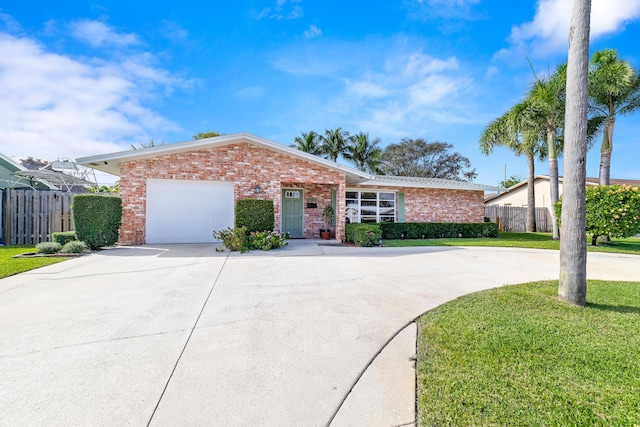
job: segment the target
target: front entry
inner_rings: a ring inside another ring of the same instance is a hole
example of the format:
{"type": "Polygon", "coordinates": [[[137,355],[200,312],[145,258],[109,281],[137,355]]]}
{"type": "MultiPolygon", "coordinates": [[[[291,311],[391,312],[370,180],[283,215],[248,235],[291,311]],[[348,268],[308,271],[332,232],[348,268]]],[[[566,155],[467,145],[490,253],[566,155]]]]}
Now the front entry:
{"type": "Polygon", "coordinates": [[[293,238],[303,238],[303,190],[299,189],[284,189],[282,192],[282,233],[288,233],[293,238]]]}

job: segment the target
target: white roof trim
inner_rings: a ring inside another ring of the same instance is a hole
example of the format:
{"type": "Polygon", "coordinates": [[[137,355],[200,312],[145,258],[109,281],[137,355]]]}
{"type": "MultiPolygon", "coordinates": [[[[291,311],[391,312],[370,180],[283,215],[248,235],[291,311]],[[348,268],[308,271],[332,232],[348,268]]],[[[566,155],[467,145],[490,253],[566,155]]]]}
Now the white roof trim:
{"type": "Polygon", "coordinates": [[[27,169],[9,157],[0,152],[0,158],[5,161],[11,165],[15,167],[20,171],[23,171],[27,169]]]}
{"type": "Polygon", "coordinates": [[[411,177],[388,177],[379,175],[370,180],[361,183],[359,185],[375,187],[397,187],[420,188],[447,189],[456,190],[489,191],[504,192],[508,190],[501,187],[490,186],[464,181],[459,181],[433,178],[411,177]]]}
{"type": "Polygon", "coordinates": [[[460,181],[424,178],[400,177],[389,177],[372,175],[361,171],[263,138],[247,133],[237,133],[209,138],[124,151],[75,159],[77,163],[87,167],[96,169],[120,176],[120,162],[152,158],[157,156],[175,154],[205,148],[215,147],[244,142],[259,146],[332,169],[346,174],[348,185],[362,185],[378,187],[405,187],[450,189],[480,191],[495,191],[502,192],[507,190],[503,188],[483,185],[460,181]]]}
{"type": "Polygon", "coordinates": [[[197,140],[130,150],[107,154],[79,158],[75,161],[84,166],[96,169],[116,175],[120,175],[120,162],[127,161],[152,158],[161,155],[167,155],[205,148],[222,146],[237,143],[246,142],[251,144],[268,148],[275,151],[346,173],[350,181],[359,182],[370,178],[370,175],[353,168],[277,143],[248,133],[237,133],[233,134],[197,140]]]}

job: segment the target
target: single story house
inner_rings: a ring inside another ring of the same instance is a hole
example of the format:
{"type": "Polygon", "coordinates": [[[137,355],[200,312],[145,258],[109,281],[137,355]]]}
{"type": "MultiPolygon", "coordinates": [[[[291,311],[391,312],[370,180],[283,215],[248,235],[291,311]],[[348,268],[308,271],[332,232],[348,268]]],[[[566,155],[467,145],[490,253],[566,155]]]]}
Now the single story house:
{"type": "Polygon", "coordinates": [[[466,182],[437,179],[372,175],[247,133],[237,133],[217,137],[86,157],[76,159],[79,164],[119,176],[123,211],[120,244],[127,245],[162,243],[192,243],[213,241],[212,231],[234,226],[234,201],[247,198],[268,199],[274,202],[276,230],[289,233],[294,238],[316,238],[324,224],[321,210],[330,203],[336,211],[335,238],[344,241],[346,222],[482,222],[484,218],[484,191],[504,191],[505,189],[466,182]]]}
{"type": "MultiPolygon", "coordinates": [[[[528,203],[527,188],[527,181],[525,180],[509,188],[507,192],[488,196],[485,200],[485,206],[494,205],[520,207],[527,207],[528,203]]],[[[550,183],[548,175],[536,175],[534,178],[534,188],[536,207],[542,207],[546,208],[551,216],[550,189],[550,183]]],[[[620,184],[637,186],[640,185],[640,180],[616,179],[611,179],[610,184],[620,184]]],[[[595,186],[599,185],[599,179],[586,177],[586,186],[595,186]]],[[[559,195],[563,195],[563,179],[559,176],[559,195]]]]}
{"type": "Polygon", "coordinates": [[[8,188],[21,189],[30,189],[47,190],[51,188],[49,184],[40,180],[27,177],[19,176],[19,174],[28,170],[16,161],[0,152],[0,189],[8,188]]]}

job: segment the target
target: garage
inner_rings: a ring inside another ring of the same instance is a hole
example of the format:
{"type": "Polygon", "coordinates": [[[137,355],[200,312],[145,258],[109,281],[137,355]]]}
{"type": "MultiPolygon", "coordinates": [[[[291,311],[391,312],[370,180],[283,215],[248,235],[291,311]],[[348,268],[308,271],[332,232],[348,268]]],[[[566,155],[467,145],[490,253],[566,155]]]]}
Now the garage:
{"type": "Polygon", "coordinates": [[[207,243],[214,242],[212,232],[234,226],[234,182],[195,180],[156,179],[147,179],[146,220],[146,244],[169,243],[207,243]]]}

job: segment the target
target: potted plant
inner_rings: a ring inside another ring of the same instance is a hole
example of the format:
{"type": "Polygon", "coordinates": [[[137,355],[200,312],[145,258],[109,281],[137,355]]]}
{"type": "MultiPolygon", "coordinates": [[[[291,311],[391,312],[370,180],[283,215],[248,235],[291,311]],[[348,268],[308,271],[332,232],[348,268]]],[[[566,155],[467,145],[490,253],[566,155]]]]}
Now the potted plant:
{"type": "Polygon", "coordinates": [[[335,212],[332,206],[330,204],[325,206],[322,212],[322,216],[324,221],[327,226],[327,229],[321,229],[320,232],[321,238],[325,240],[330,240],[330,227],[335,217],[335,212]]]}

